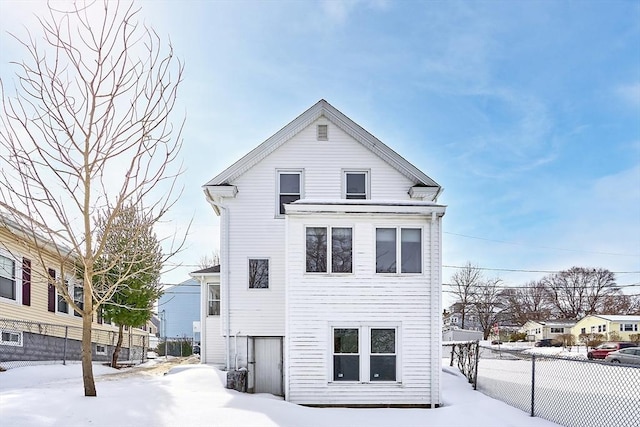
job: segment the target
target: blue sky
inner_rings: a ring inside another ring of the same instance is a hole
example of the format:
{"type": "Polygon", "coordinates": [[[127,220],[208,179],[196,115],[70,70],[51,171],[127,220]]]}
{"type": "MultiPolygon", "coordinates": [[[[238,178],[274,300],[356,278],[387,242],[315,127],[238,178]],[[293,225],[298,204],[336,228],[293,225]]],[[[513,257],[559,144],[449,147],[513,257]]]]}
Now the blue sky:
{"type": "MultiPolygon", "coordinates": [[[[186,171],[182,178],[185,190],[168,226],[183,230],[190,219],[194,220],[186,249],[175,261],[187,264],[163,276],[168,283],[182,282],[199,258],[217,246],[219,222],[201,194],[200,186],[323,97],[446,188],[439,201],[449,206],[444,222],[443,265],[460,266],[468,261],[487,269],[555,271],[577,266],[608,268],[615,273],[628,292],[640,294],[640,1],[427,1],[351,1],[141,1],[143,19],[166,38],[170,37],[177,55],[185,61],[186,71],[175,119],[186,113],[183,154],[186,171]]],[[[21,23],[33,29],[31,13],[42,8],[42,2],[0,1],[2,76],[7,79],[8,61],[22,56],[5,31],[22,33],[21,23]]],[[[542,277],[545,273],[486,270],[487,277],[499,276],[511,286],[542,277]]],[[[447,283],[456,268],[444,267],[443,278],[447,283]]]]}

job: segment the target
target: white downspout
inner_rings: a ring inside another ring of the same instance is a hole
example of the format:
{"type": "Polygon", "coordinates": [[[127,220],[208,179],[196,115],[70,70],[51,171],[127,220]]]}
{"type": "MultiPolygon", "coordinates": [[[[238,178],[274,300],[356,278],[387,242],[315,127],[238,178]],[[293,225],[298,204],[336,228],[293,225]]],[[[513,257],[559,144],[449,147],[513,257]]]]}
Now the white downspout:
{"type": "MultiPolygon", "coordinates": [[[[432,350],[431,393],[431,409],[441,404],[441,371],[440,366],[442,358],[442,327],[441,323],[442,319],[441,312],[442,297],[441,292],[437,292],[437,298],[433,298],[433,291],[431,304],[432,312],[432,333],[437,334],[439,344],[435,350],[435,358],[432,350]],[[437,387],[433,386],[437,383],[437,387]]],[[[431,245],[431,271],[432,289],[441,289],[442,284],[440,267],[441,263],[441,245],[439,244],[441,233],[440,223],[436,212],[431,212],[430,235],[431,245]],[[437,287],[433,286],[434,281],[437,287]]]]}
{"type": "Polygon", "coordinates": [[[212,196],[208,188],[203,189],[205,190],[207,201],[215,208],[219,208],[221,216],[223,220],[223,228],[224,232],[222,237],[223,241],[221,247],[221,270],[224,269],[224,275],[221,275],[221,282],[223,278],[225,293],[225,303],[223,316],[225,320],[225,342],[226,364],[226,370],[228,371],[231,365],[230,356],[230,297],[229,274],[229,255],[230,251],[229,228],[229,212],[226,206],[219,202],[216,202],[212,196]]]}
{"type": "Polygon", "coordinates": [[[205,281],[204,276],[200,276],[201,307],[200,326],[200,363],[202,364],[206,363],[206,346],[202,345],[205,340],[204,339],[206,335],[206,321],[208,313],[208,287],[204,286],[205,281]]]}

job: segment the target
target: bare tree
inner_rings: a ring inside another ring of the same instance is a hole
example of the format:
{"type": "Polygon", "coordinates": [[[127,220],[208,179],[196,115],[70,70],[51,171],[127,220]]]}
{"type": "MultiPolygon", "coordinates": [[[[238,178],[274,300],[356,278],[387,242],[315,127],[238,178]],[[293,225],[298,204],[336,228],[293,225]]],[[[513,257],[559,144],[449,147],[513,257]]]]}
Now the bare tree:
{"type": "Polygon", "coordinates": [[[472,307],[474,296],[478,291],[484,280],[480,269],[469,262],[467,262],[463,268],[455,272],[451,278],[452,284],[452,292],[457,298],[456,305],[460,307],[461,315],[461,329],[465,328],[466,319],[469,312],[472,307]]]}
{"type": "Polygon", "coordinates": [[[608,297],[621,295],[620,289],[616,286],[614,274],[607,269],[594,269],[578,267],[573,267],[567,270],[544,277],[540,282],[547,288],[547,297],[550,303],[562,318],[573,319],[579,319],[587,315],[600,313],[605,309],[604,304],[608,297]]]}
{"type": "MultiPolygon", "coordinates": [[[[117,216],[125,205],[144,206],[153,224],[157,224],[180,195],[174,190],[179,170],[172,167],[181,148],[180,136],[182,125],[175,131],[168,121],[183,74],[183,66],[174,56],[171,46],[162,49],[159,36],[151,29],[137,23],[139,8],[108,1],[97,1],[86,4],[75,4],[70,11],[57,10],[50,4],[48,16],[38,19],[43,35],[15,39],[26,49],[27,59],[17,64],[15,95],[8,95],[2,81],[2,111],[0,134],[0,192],[3,202],[21,213],[13,218],[27,230],[36,230],[36,223],[44,224],[40,231],[49,242],[62,242],[68,251],[56,245],[60,276],[49,280],[71,307],[82,316],[82,365],[85,396],[96,396],[91,360],[91,341],[92,319],[99,307],[110,299],[121,283],[127,280],[126,274],[107,286],[94,286],[94,277],[106,273],[108,268],[97,267],[96,261],[104,254],[105,240],[101,237],[109,234],[117,216]],[[72,297],[65,283],[65,273],[76,268],[82,272],[83,291],[81,301],[72,297]],[[97,216],[107,211],[101,235],[96,224],[97,216]]],[[[29,237],[39,252],[39,261],[43,267],[50,264],[41,241],[34,231],[29,237]]]]}
{"type": "Polygon", "coordinates": [[[198,265],[201,269],[202,269],[215,266],[220,264],[220,256],[218,251],[214,250],[210,255],[203,255],[200,259],[198,265]]]}
{"type": "Polygon", "coordinates": [[[548,319],[551,315],[551,309],[547,299],[547,290],[543,284],[537,281],[532,281],[519,288],[510,289],[507,286],[502,293],[510,320],[518,324],[522,325],[529,320],[541,320],[548,319]]]}
{"type": "Polygon", "coordinates": [[[500,285],[502,280],[496,278],[484,280],[478,287],[471,297],[472,303],[472,311],[477,317],[483,332],[484,339],[487,339],[491,331],[492,326],[500,320],[505,307],[503,295],[503,289],[500,285]]]}

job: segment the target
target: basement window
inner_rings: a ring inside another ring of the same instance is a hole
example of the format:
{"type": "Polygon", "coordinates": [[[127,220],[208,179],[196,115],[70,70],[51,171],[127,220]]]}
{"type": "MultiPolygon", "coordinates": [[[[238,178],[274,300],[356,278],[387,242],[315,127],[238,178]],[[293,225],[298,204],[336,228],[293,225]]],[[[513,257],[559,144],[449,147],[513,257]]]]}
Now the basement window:
{"type": "Polygon", "coordinates": [[[18,332],[12,331],[2,330],[0,334],[0,344],[2,345],[17,346],[21,347],[23,340],[23,336],[22,332],[18,332]]]}

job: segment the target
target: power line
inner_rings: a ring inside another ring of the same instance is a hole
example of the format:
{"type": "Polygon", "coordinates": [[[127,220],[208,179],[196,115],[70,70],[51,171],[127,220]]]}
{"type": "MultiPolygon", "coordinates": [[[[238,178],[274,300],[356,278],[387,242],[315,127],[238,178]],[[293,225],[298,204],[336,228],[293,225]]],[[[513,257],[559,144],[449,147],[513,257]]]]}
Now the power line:
{"type": "MultiPolygon", "coordinates": [[[[519,269],[496,268],[480,267],[472,266],[472,268],[480,270],[491,271],[519,272],[534,273],[559,273],[563,270],[541,270],[519,269]]],[[[611,273],[618,274],[639,274],[640,271],[611,271],[611,273]]],[[[469,267],[466,266],[442,265],[443,268],[449,268],[464,269],[469,267]]]]}
{"type": "Polygon", "coordinates": [[[534,248],[563,251],[572,252],[588,253],[593,254],[608,255],[617,256],[640,257],[640,254],[628,254],[608,252],[595,251],[591,251],[579,249],[557,248],[559,247],[544,246],[525,244],[521,243],[498,240],[474,236],[467,235],[458,233],[448,232],[444,231],[443,234],[453,235],[473,239],[505,244],[534,248]]]}
{"type": "MultiPolygon", "coordinates": [[[[534,285],[533,286],[523,285],[506,285],[498,286],[500,285],[485,284],[479,283],[472,286],[474,288],[483,288],[494,287],[502,289],[524,289],[522,290],[531,289],[538,289],[543,287],[534,285]]],[[[640,287],[640,282],[636,282],[638,283],[616,285],[612,285],[611,288],[618,288],[620,289],[625,288],[636,287],[640,287]]],[[[442,283],[442,287],[443,286],[455,287],[459,285],[448,283],[442,283]]]]}

